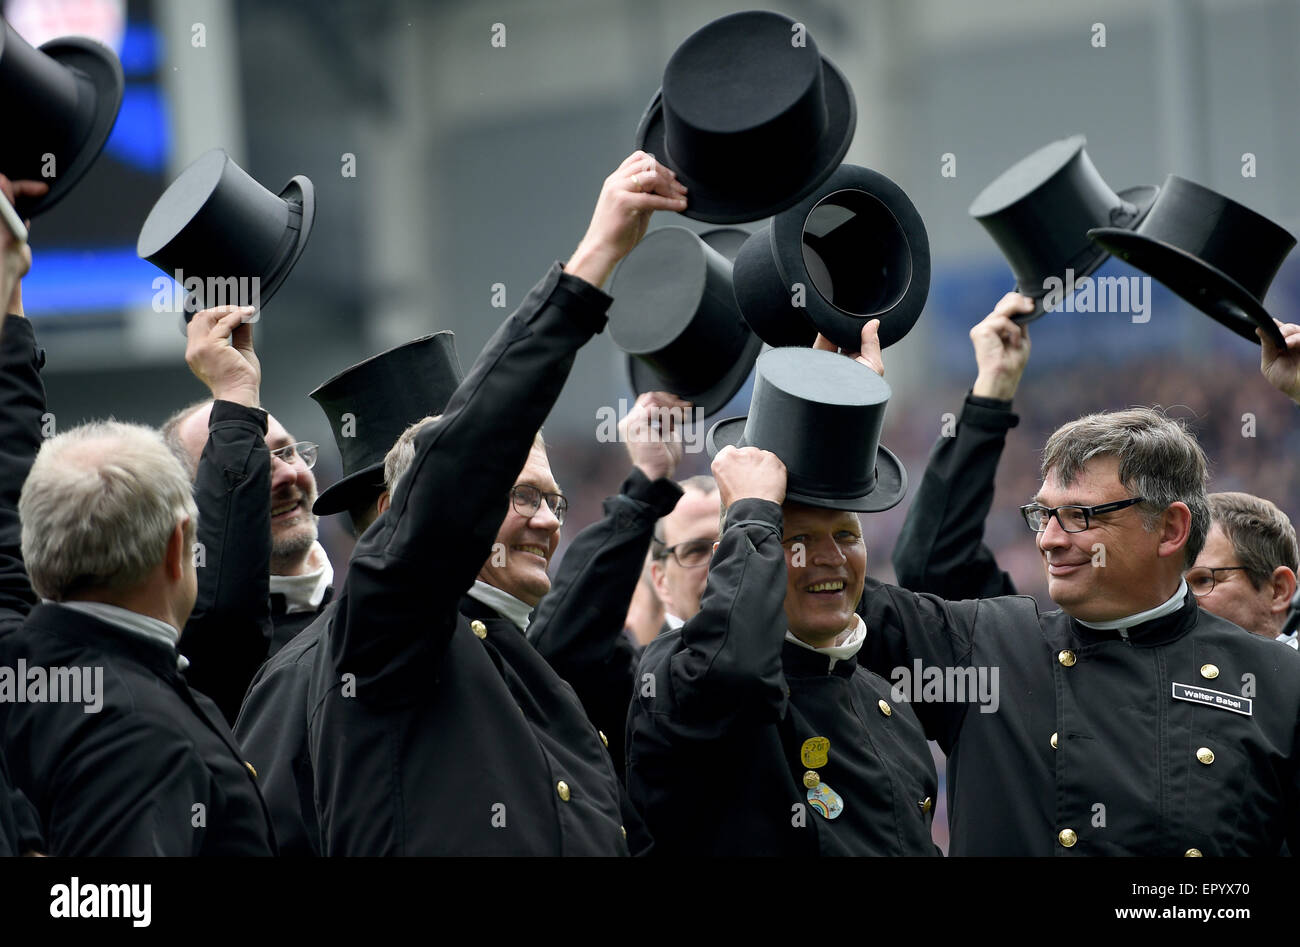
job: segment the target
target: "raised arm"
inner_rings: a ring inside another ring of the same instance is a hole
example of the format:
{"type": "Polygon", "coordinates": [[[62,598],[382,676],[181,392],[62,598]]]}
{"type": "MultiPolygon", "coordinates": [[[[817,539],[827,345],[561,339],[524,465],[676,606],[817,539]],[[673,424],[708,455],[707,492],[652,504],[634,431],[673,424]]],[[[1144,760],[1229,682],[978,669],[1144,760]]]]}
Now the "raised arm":
{"type": "Polygon", "coordinates": [[[260,364],[252,345],[252,325],[243,321],[253,313],[249,307],[221,307],[197,313],[188,328],[187,363],[213,396],[207,438],[195,475],[194,496],[199,511],[196,550],[197,598],[178,647],[191,663],[185,674],[190,685],[212,699],[232,726],[252,677],[266,658],[271,625],[269,600],[270,536],[270,455],[265,441],[267,414],[260,406],[260,364]]]}
{"type": "Polygon", "coordinates": [[[1019,422],[1010,405],[1028,360],[1030,345],[1027,329],[1012,322],[1011,315],[1032,310],[1033,302],[1015,293],[1006,294],[991,313],[970,331],[978,366],[978,377],[964,404],[956,429],[938,438],[892,554],[899,585],[914,591],[932,593],[947,599],[983,598],[1016,593],[1014,582],[998,566],[992,551],[983,543],[984,524],[993,503],[995,477],[1008,430],[1019,422]]]}
{"type": "Polygon", "coordinates": [[[656,209],[684,210],[684,191],[670,171],[638,151],[606,179],[587,234],[564,269],[556,265],[494,334],[439,418],[416,435],[413,463],[394,489],[391,507],[360,540],[353,554],[330,644],[335,670],[356,675],[357,695],[377,690],[370,687],[382,674],[390,681],[383,700],[412,698],[428,685],[431,663],[440,659],[456,622],[458,602],[488,557],[507,506],[509,488],[526,459],[535,434],[559,395],[578,349],[603,328],[610,299],[598,288],[645,231],[649,215],[656,209]]]}
{"type": "Polygon", "coordinates": [[[1284,324],[1275,319],[1286,343],[1285,351],[1278,349],[1263,331],[1257,329],[1256,334],[1261,338],[1261,371],[1268,383],[1300,405],[1300,325],[1288,323],[1284,324]]]}

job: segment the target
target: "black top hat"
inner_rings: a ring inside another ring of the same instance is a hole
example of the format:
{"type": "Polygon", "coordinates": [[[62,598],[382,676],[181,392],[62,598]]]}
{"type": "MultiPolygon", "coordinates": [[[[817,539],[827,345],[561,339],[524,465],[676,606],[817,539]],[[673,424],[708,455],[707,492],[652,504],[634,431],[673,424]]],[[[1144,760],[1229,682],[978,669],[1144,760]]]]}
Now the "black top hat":
{"type": "MultiPolygon", "coordinates": [[[[173,277],[177,271],[198,279],[253,278],[258,279],[258,299],[263,307],[279,288],[303,252],[314,221],[315,204],[313,183],[304,175],[294,176],[276,196],[245,172],[223,149],[212,149],[190,164],[157,200],[140,231],[136,253],[173,277]]],[[[189,293],[186,302],[186,322],[198,308],[216,303],[189,293]]]]}
{"type": "Polygon", "coordinates": [[[319,494],[312,511],[322,516],[355,508],[370,502],[385,488],[383,472],[385,456],[408,426],[427,416],[441,413],[464,376],[454,346],[454,333],[444,330],[403,344],[362,361],[337,374],[309,394],[326,414],[342,459],[344,477],[319,494]]]}
{"type": "Polygon", "coordinates": [[[741,311],[757,335],[771,346],[811,345],[818,331],[842,348],[858,350],[863,324],[879,317],[881,347],[895,343],[915,326],[929,293],[930,265],[928,237],[919,213],[902,189],[881,173],[846,163],[800,204],[776,216],[771,225],[751,236],[736,258],[732,280],[741,311]],[[802,285],[803,308],[795,305],[795,284],[802,285]]]}
{"type": "Polygon", "coordinates": [[[46,155],[53,155],[54,171],[47,194],[36,198],[18,198],[16,208],[23,217],[33,217],[51,208],[71,190],[99,156],[116,120],[124,92],[124,74],[116,53],[101,44],[83,37],[65,37],[45,43],[37,50],[32,47],[5,21],[0,36],[0,101],[5,105],[6,132],[0,136],[0,172],[12,179],[46,180],[46,155]]]}
{"type": "Polygon", "coordinates": [[[1101,227],[1088,232],[1101,246],[1163,283],[1187,301],[1246,339],[1259,344],[1254,328],[1261,327],[1281,350],[1286,348],[1282,335],[1262,302],[1279,267],[1296,243],[1296,238],[1276,223],[1214,191],[1177,176],[1168,175],[1158,200],[1137,231],[1101,227]]]}
{"type": "Polygon", "coordinates": [[[731,228],[708,231],[700,235],[675,225],[651,231],[623,261],[612,282],[610,293],[614,300],[609,310],[609,329],[614,342],[628,354],[629,373],[634,392],[669,391],[690,401],[707,416],[721,409],[742,387],[762,346],[738,311],[731,285],[731,258],[749,233],[731,228]]]}
{"type": "Polygon", "coordinates": [[[685,216],[714,223],[737,223],[764,218],[791,206],[818,186],[844,158],[856,128],[854,93],[843,75],[819,53],[813,38],[782,14],[748,10],[720,18],[699,29],[681,44],[666,65],[661,89],[653,97],[637,128],[636,145],[666,164],[690,190],[685,216]]]}
{"type": "Polygon", "coordinates": [[[845,355],[807,348],[780,348],[765,352],[757,360],[753,398],[748,416],[717,421],[708,432],[705,446],[712,458],[726,445],[757,447],[775,453],[787,467],[787,499],[811,506],[876,513],[891,508],[903,498],[907,484],[906,470],[897,456],[878,443],[891,390],[888,384],[870,368],[845,355]]]}
{"type": "Polygon", "coordinates": [[[1074,271],[1075,280],[1093,273],[1110,255],[1086,236],[1089,229],[1106,226],[1129,230],[1141,223],[1160,190],[1156,186],[1142,186],[1115,193],[1098,174],[1085,149],[1086,137],[1078,135],[1050,143],[1016,163],[985,188],[971,205],[968,212],[986,228],[1013,269],[1017,292],[1035,300],[1034,311],[1011,317],[1021,325],[1045,315],[1046,280],[1053,276],[1065,282],[1067,268],[1074,271]]]}

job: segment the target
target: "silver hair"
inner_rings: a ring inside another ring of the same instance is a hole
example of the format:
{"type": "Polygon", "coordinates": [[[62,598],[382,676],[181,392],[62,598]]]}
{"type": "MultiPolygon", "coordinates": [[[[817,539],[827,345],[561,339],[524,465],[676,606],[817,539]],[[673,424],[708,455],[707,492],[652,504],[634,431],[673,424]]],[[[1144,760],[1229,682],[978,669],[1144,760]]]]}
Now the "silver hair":
{"type": "Polygon", "coordinates": [[[34,590],[44,598],[59,602],[86,590],[127,590],[139,585],[163,560],[169,539],[177,525],[188,516],[187,545],[193,541],[198,518],[191,482],[179,459],[170,451],[158,430],[110,419],[81,425],[43,442],[22,489],[19,505],[22,553],[34,590]]]}
{"type": "Polygon", "coordinates": [[[197,462],[186,447],[180,435],[179,429],[183,423],[197,411],[213,404],[212,398],[193,402],[170,415],[162,424],[159,429],[165,443],[186,469],[192,481],[197,473],[197,462]]]}
{"type": "Polygon", "coordinates": [[[1235,553],[1253,587],[1257,589],[1272,578],[1275,569],[1282,565],[1294,571],[1300,566],[1296,531],[1288,517],[1274,504],[1266,499],[1239,492],[1222,492],[1209,495],[1212,518],[1232,544],[1235,553]]]}
{"type": "MultiPolygon", "coordinates": [[[[707,496],[718,492],[716,480],[710,475],[702,474],[689,477],[678,482],[678,486],[684,491],[693,490],[707,496]]],[[[663,533],[663,516],[655,522],[652,529],[651,550],[652,556],[657,559],[662,558],[665,554],[666,544],[663,533]]],[[[725,510],[722,515],[725,519],[725,510]]]]}
{"type": "Polygon", "coordinates": [[[1193,564],[1203,547],[1210,525],[1210,511],[1207,497],[1208,463],[1199,443],[1181,420],[1172,419],[1158,408],[1137,407],[1125,410],[1086,415],[1055,430],[1044,447],[1041,472],[1045,480],[1050,470],[1065,487],[1071,485],[1090,461],[1098,457],[1115,456],[1118,460],[1118,478],[1128,491],[1146,499],[1139,507],[1146,530],[1154,530],[1161,514],[1174,502],[1186,503],[1191,513],[1190,531],[1184,551],[1186,566],[1193,564]]]}

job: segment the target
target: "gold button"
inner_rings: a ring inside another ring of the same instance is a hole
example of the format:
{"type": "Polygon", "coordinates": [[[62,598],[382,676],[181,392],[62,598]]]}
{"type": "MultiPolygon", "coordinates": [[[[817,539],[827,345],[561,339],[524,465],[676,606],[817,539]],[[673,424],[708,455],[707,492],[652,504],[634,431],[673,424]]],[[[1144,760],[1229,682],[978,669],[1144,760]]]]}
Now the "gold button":
{"type": "Polygon", "coordinates": [[[878,700],[878,706],[882,714],[887,717],[892,715],[892,709],[888,703],[883,699],[878,700]]]}
{"type": "Polygon", "coordinates": [[[1216,665],[1207,663],[1200,668],[1200,672],[1203,677],[1207,679],[1215,679],[1219,674],[1219,670],[1216,665]]]}
{"type": "Polygon", "coordinates": [[[1058,834],[1058,840],[1063,847],[1069,848],[1074,846],[1077,841],[1077,835],[1073,829],[1062,829],[1058,834]]]}
{"type": "Polygon", "coordinates": [[[245,761],[246,766],[255,779],[258,775],[255,768],[251,762],[245,761]]]}
{"type": "Polygon", "coordinates": [[[608,748],[609,744],[606,736],[602,731],[598,730],[599,737],[606,748],[608,748]]]}
{"type": "Polygon", "coordinates": [[[1212,750],[1207,747],[1200,747],[1196,752],[1197,759],[1202,763],[1208,765],[1213,763],[1215,759],[1215,755],[1212,750]]]}
{"type": "Polygon", "coordinates": [[[471,629],[475,636],[481,639],[485,638],[487,634],[487,629],[483,622],[478,620],[473,620],[470,625],[471,629]]]}
{"type": "Polygon", "coordinates": [[[1058,660],[1060,664],[1066,667],[1070,667],[1074,666],[1077,660],[1075,653],[1069,650],[1063,650],[1058,653],[1058,660]]]}
{"type": "Polygon", "coordinates": [[[624,840],[626,840],[627,836],[627,832],[624,826],[620,825],[620,831],[624,840]]]}
{"type": "Polygon", "coordinates": [[[918,804],[924,813],[930,812],[933,807],[933,801],[931,797],[928,796],[918,804]]]}
{"type": "Polygon", "coordinates": [[[1058,733],[1054,732],[1051,736],[1050,741],[1052,748],[1054,749],[1058,748],[1058,733]]]}
{"type": "Polygon", "coordinates": [[[558,794],[562,801],[569,801],[571,795],[569,785],[564,780],[560,780],[556,786],[558,794]]]}
{"type": "Polygon", "coordinates": [[[803,783],[806,788],[813,789],[819,785],[821,780],[819,774],[813,770],[807,770],[803,776],[803,783]]]}
{"type": "Polygon", "coordinates": [[[1189,848],[1185,853],[1184,857],[1203,857],[1202,853],[1199,849],[1195,848],[1189,848]]]}

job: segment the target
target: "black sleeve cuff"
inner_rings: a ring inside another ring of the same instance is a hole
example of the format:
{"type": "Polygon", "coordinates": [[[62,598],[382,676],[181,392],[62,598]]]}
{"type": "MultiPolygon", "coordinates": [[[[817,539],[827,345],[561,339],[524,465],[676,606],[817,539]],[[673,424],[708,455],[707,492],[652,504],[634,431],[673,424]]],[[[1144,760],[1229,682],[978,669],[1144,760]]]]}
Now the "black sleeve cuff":
{"type": "Polygon", "coordinates": [[[209,431],[221,423],[238,422],[251,423],[258,427],[262,434],[266,434],[268,427],[268,414],[264,409],[245,406],[235,403],[222,400],[215,400],[210,414],[209,431]]]}
{"type": "Polygon", "coordinates": [[[743,498],[734,502],[727,510],[724,531],[733,527],[754,524],[769,527],[779,534],[783,527],[783,520],[781,506],[769,500],[754,498],[743,498]]]}
{"type": "Polygon", "coordinates": [[[573,305],[568,307],[594,334],[602,332],[607,320],[606,313],[612,302],[612,297],[584,280],[563,271],[562,264],[557,261],[555,266],[559,271],[555,292],[567,295],[573,301],[573,305]]]}
{"type": "Polygon", "coordinates": [[[962,412],[961,423],[996,430],[1005,430],[1016,427],[1020,419],[1011,409],[1012,401],[976,396],[968,392],[962,412]]]}
{"type": "Polygon", "coordinates": [[[683,492],[680,486],[670,479],[661,478],[651,481],[638,467],[633,467],[620,489],[620,493],[649,507],[656,517],[665,516],[674,509],[683,492]]]}

